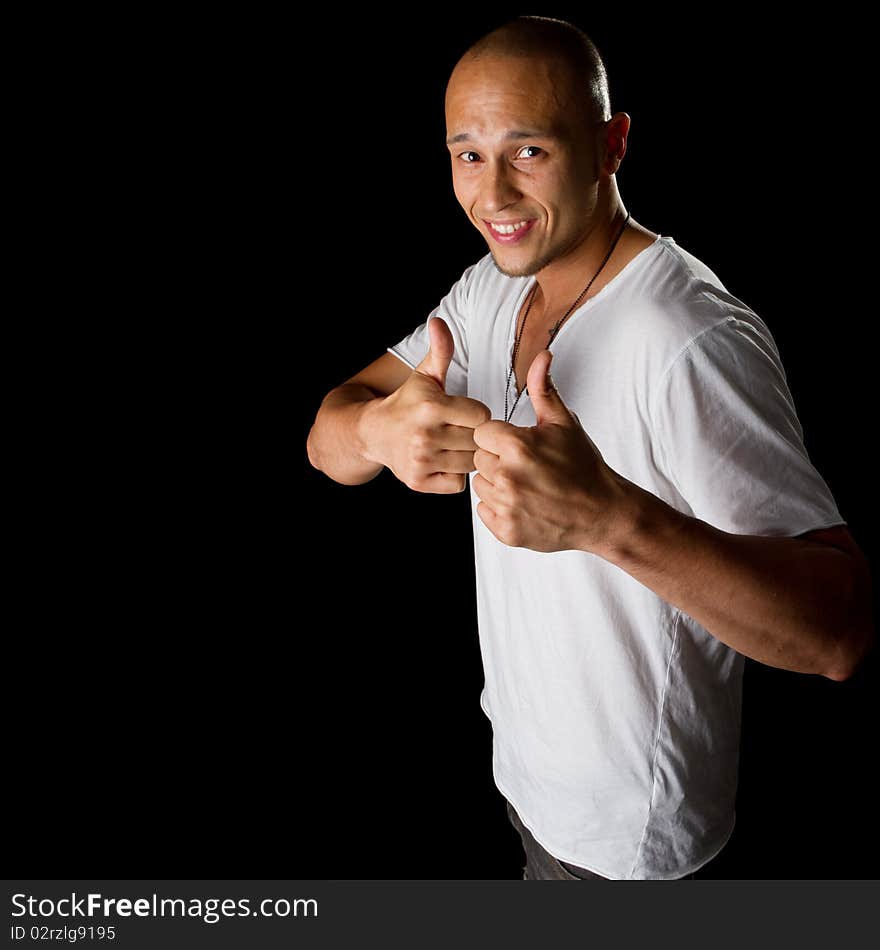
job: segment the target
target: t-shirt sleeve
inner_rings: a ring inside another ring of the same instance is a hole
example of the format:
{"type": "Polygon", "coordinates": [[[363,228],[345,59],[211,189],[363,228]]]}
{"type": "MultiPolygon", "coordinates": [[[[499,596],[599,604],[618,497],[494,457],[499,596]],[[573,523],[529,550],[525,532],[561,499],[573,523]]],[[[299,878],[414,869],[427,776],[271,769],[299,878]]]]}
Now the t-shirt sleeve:
{"type": "Polygon", "coordinates": [[[776,345],[766,327],[732,316],[701,333],[675,358],[662,377],[652,400],[652,416],[656,434],[657,462],[696,517],[726,532],[770,536],[792,536],[814,529],[845,523],[827,484],[810,461],[776,345]]]}
{"type": "Polygon", "coordinates": [[[429,349],[428,322],[435,317],[444,319],[451,331],[454,342],[454,353],[446,376],[446,392],[450,395],[467,395],[468,350],[467,339],[467,320],[473,293],[473,285],[476,275],[477,262],[467,268],[436,307],[427,315],[426,320],[396,345],[388,347],[388,351],[394,354],[413,369],[423,360],[429,349]]]}

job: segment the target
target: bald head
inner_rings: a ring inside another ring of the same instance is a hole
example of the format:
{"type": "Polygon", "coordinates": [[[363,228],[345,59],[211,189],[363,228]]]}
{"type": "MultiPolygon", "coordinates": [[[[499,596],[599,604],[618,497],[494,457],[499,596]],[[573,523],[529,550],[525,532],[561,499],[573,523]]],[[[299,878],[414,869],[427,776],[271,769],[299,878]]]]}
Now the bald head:
{"type": "Polygon", "coordinates": [[[554,73],[568,78],[571,106],[587,126],[596,121],[605,121],[611,117],[609,88],[604,62],[592,41],[582,30],[563,20],[534,16],[520,16],[491,31],[476,42],[462,55],[456,67],[495,57],[524,57],[540,59],[552,64],[554,73]]]}
{"type": "Polygon", "coordinates": [[[558,261],[570,259],[603,221],[614,216],[610,209],[617,193],[614,177],[624,153],[630,118],[625,112],[611,116],[605,68],[591,41],[579,30],[566,22],[536,17],[518,17],[479,39],[457,62],[447,84],[445,102],[447,137],[455,196],[473,224],[487,240],[498,270],[512,277],[538,273],[558,261]],[[498,227],[520,225],[516,232],[498,231],[498,227]]]}

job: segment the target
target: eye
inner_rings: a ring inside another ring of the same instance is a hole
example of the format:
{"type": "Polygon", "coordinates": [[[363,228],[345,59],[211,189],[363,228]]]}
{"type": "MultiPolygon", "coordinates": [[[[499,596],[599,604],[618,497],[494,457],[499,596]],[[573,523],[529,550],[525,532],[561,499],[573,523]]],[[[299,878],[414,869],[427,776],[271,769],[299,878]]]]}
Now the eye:
{"type": "Polygon", "coordinates": [[[473,164],[475,160],[479,157],[477,153],[473,151],[466,151],[459,154],[459,158],[462,158],[466,164],[473,164]],[[473,156],[475,157],[473,161],[467,158],[463,158],[463,156],[473,156]]]}
{"type": "MultiPolygon", "coordinates": [[[[526,145],[519,151],[522,152],[526,150],[533,150],[537,152],[541,152],[544,150],[539,147],[532,145],[526,145]]],[[[538,156],[532,155],[523,156],[527,158],[537,157],[538,156]]]]}

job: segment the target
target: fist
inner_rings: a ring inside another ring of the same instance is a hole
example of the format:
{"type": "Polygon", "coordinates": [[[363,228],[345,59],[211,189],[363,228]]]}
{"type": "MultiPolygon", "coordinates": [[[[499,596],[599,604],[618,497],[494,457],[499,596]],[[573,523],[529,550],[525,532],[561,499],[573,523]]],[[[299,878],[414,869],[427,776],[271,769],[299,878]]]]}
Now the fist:
{"type": "Polygon", "coordinates": [[[447,395],[445,388],[448,369],[454,353],[454,341],[450,330],[443,318],[435,317],[428,324],[430,344],[428,353],[406,381],[393,393],[376,405],[370,427],[375,460],[389,468],[397,478],[413,490],[429,493],[458,493],[467,488],[467,473],[474,471],[474,429],[491,418],[491,412],[483,403],[467,397],[447,395]]]}
{"type": "Polygon", "coordinates": [[[537,422],[534,427],[518,427],[495,419],[476,427],[473,490],[480,499],[476,512],[485,525],[504,544],[545,552],[572,550],[595,551],[607,537],[617,518],[622,501],[623,480],[605,464],[600,452],[579,423],[577,416],[567,408],[548,374],[552,353],[545,349],[537,354],[528,372],[527,385],[537,422]]]}

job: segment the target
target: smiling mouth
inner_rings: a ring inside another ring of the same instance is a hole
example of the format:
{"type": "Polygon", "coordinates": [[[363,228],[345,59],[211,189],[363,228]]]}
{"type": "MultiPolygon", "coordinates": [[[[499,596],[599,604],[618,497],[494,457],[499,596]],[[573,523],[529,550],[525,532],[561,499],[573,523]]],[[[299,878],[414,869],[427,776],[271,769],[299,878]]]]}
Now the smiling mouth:
{"type": "Polygon", "coordinates": [[[492,222],[487,222],[491,228],[499,233],[509,234],[520,229],[524,226],[529,223],[528,219],[523,219],[518,222],[503,224],[496,224],[492,222]]]}
{"type": "Polygon", "coordinates": [[[533,227],[537,219],[522,219],[518,221],[513,221],[500,223],[496,223],[483,219],[487,227],[490,234],[500,243],[506,244],[515,242],[523,238],[533,227]]]}

